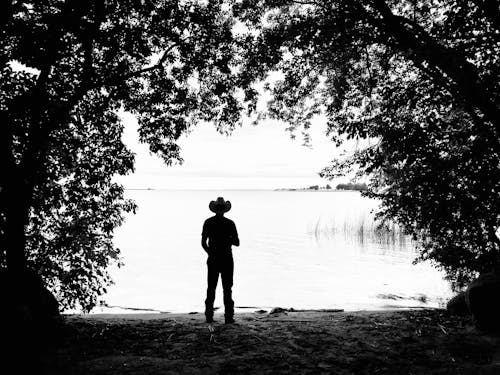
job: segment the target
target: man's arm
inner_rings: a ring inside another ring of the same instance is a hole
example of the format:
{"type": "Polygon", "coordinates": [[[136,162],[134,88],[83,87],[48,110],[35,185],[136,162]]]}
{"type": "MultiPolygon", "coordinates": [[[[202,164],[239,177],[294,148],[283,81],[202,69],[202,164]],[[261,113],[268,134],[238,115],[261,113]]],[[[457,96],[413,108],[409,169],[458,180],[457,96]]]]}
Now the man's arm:
{"type": "Polygon", "coordinates": [[[207,240],[208,240],[208,234],[207,221],[205,221],[203,225],[202,234],[201,245],[202,247],[208,255],[210,252],[210,251],[207,240]]]}
{"type": "Polygon", "coordinates": [[[204,232],[202,235],[201,244],[203,248],[206,252],[208,255],[209,253],[209,247],[207,242],[208,238],[208,237],[204,232]]]}
{"type": "Polygon", "coordinates": [[[240,244],[240,242],[237,231],[235,224],[233,222],[233,233],[231,237],[231,244],[235,246],[239,246],[240,244]]]}

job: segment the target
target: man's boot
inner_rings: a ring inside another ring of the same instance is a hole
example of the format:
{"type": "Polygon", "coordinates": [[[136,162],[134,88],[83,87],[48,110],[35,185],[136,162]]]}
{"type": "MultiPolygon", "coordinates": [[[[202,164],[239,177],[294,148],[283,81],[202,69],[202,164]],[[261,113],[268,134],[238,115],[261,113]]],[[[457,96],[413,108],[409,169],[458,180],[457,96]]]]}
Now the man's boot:
{"type": "Polygon", "coordinates": [[[213,317],[214,315],[213,306],[208,306],[210,305],[206,304],[205,315],[207,324],[208,323],[212,323],[214,322],[213,317]]]}
{"type": "Polygon", "coordinates": [[[225,309],[225,315],[224,313],[225,319],[225,324],[231,324],[235,323],[234,318],[234,303],[231,298],[231,293],[230,295],[229,293],[224,295],[225,309]]]}

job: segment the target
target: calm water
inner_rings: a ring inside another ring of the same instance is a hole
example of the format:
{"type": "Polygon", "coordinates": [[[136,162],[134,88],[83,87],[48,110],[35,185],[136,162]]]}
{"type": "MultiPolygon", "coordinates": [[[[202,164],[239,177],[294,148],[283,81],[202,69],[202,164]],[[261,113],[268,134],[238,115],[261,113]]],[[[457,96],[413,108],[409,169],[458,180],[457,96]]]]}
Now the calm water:
{"type": "MultiPolygon", "coordinates": [[[[206,286],[206,256],[200,245],[202,224],[205,219],[212,215],[208,208],[208,202],[221,195],[232,202],[233,209],[226,215],[236,222],[242,246],[233,249],[235,272],[233,294],[236,306],[245,307],[343,308],[347,310],[387,308],[393,306],[438,306],[450,293],[449,287],[438,271],[426,264],[411,265],[415,255],[414,244],[399,233],[376,233],[371,212],[377,202],[362,197],[356,192],[219,191],[182,191],[152,190],[147,191],[128,191],[127,195],[138,203],[139,209],[136,215],[130,215],[117,233],[115,241],[121,250],[125,266],[112,272],[116,284],[109,289],[106,301],[111,306],[142,308],[176,312],[203,311],[206,286]]],[[[220,283],[215,306],[222,306],[222,292],[220,283]]]]}

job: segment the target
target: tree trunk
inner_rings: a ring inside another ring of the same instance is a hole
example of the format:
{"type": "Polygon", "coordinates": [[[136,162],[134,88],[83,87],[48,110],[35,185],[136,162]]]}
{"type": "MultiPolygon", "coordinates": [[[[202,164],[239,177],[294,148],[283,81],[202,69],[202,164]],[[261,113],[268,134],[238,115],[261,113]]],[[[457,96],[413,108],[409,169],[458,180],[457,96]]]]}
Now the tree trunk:
{"type": "Polygon", "coordinates": [[[494,273],[500,276],[500,239],[497,235],[496,232],[496,228],[492,227],[491,226],[490,233],[490,237],[492,242],[496,248],[493,270],[494,273]]]}
{"type": "Polygon", "coordinates": [[[2,167],[0,178],[0,205],[2,224],[0,235],[0,249],[4,254],[8,271],[13,275],[20,275],[26,268],[25,241],[25,225],[27,225],[29,212],[28,200],[23,197],[26,191],[20,171],[14,156],[13,145],[14,144],[12,130],[14,125],[8,111],[0,111],[0,117],[2,125],[0,128],[0,159],[2,167]]]}
{"type": "Polygon", "coordinates": [[[7,267],[8,271],[14,275],[18,275],[24,272],[27,268],[25,248],[26,248],[26,237],[25,232],[29,219],[30,198],[25,183],[17,176],[9,176],[9,180],[5,181],[5,189],[4,194],[5,202],[3,243],[2,246],[5,252],[7,267]]]}

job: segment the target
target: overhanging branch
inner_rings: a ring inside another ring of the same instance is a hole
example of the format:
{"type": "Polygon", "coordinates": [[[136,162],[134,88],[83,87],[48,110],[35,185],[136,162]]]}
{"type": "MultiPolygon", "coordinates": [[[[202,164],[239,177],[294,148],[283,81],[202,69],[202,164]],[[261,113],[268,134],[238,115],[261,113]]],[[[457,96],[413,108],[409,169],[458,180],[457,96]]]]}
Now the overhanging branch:
{"type": "MultiPolygon", "coordinates": [[[[425,61],[430,68],[434,67],[443,72],[457,92],[453,94],[483,113],[486,119],[494,125],[492,137],[500,138],[500,103],[495,102],[488,90],[488,85],[482,82],[475,66],[467,61],[460,52],[442,45],[437,41],[419,24],[402,16],[394,15],[385,0],[372,0],[371,3],[374,9],[378,13],[377,26],[385,37],[393,40],[392,46],[406,54],[411,60],[420,64],[425,61]]],[[[444,89],[449,89],[449,85],[445,85],[444,89]]]]}
{"type": "Polygon", "coordinates": [[[111,86],[118,85],[124,82],[129,79],[139,77],[146,73],[156,70],[160,69],[164,69],[164,64],[169,54],[174,48],[178,46],[178,44],[174,43],[164,51],[162,55],[156,64],[125,74],[115,76],[103,81],[102,84],[105,86],[111,86]]]}

